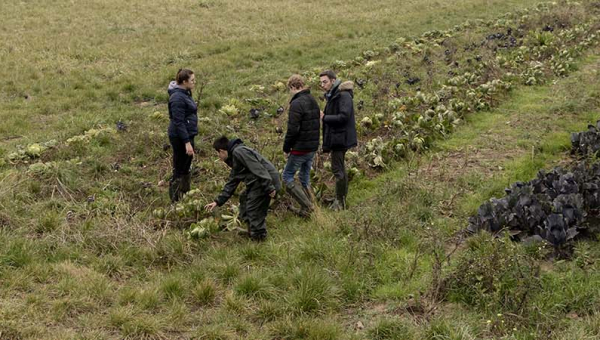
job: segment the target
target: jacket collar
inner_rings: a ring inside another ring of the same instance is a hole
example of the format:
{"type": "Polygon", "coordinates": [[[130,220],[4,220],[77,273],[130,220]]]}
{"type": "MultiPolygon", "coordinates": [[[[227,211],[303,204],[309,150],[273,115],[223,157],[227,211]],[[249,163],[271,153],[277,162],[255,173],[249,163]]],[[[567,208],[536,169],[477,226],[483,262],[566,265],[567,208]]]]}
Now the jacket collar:
{"type": "Polygon", "coordinates": [[[173,81],[172,81],[169,83],[168,90],[169,95],[171,95],[176,92],[181,92],[189,96],[193,95],[192,94],[191,91],[184,88],[177,84],[177,82],[173,81]]]}
{"type": "Polygon", "coordinates": [[[310,89],[305,89],[295,94],[290,101],[290,102],[293,101],[298,98],[305,95],[310,94],[310,89]]]}
{"type": "Polygon", "coordinates": [[[242,140],[238,138],[239,139],[234,139],[229,141],[228,146],[228,156],[226,160],[225,159],[225,163],[231,167],[233,167],[233,152],[238,146],[243,145],[243,141],[242,140]]]}
{"type": "Polygon", "coordinates": [[[327,100],[328,101],[334,97],[339,93],[339,87],[341,83],[341,80],[337,79],[336,80],[332,86],[332,87],[325,95],[325,97],[327,100]]]}

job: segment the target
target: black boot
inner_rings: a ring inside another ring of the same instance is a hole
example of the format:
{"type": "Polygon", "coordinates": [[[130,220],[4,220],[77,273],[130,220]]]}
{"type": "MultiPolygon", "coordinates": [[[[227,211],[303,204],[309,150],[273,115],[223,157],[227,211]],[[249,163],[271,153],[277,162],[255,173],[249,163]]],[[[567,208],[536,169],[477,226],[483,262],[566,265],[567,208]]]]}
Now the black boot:
{"type": "Polygon", "coordinates": [[[336,181],[336,197],[331,207],[332,210],[345,210],[346,208],[346,200],[347,186],[347,182],[345,178],[336,181]]]}
{"type": "Polygon", "coordinates": [[[181,197],[191,189],[191,173],[189,173],[180,178],[182,179],[180,193],[181,197]]]}
{"type": "Polygon", "coordinates": [[[169,196],[171,200],[172,203],[176,203],[181,197],[182,182],[182,178],[180,177],[174,177],[170,180],[169,185],[169,196]]]}
{"type": "Polygon", "coordinates": [[[303,217],[309,217],[313,209],[311,200],[307,197],[305,193],[300,186],[296,185],[297,184],[293,182],[289,182],[291,183],[286,184],[286,189],[289,194],[300,204],[301,208],[298,214],[303,217]]]}

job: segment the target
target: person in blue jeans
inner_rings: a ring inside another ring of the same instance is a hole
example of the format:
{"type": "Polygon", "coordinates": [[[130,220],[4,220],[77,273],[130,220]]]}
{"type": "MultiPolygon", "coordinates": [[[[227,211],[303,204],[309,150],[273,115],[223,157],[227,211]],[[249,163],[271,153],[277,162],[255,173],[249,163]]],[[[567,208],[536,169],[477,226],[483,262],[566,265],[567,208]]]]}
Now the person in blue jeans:
{"type": "Polygon", "coordinates": [[[320,109],[317,102],[305,85],[303,78],[299,75],[295,74],[288,79],[287,86],[292,97],[290,103],[287,130],[283,146],[283,150],[287,158],[287,162],[283,172],[283,180],[286,186],[286,190],[300,205],[299,214],[304,217],[308,217],[313,209],[310,191],[310,173],[314,156],[319,147],[320,139],[320,109]],[[296,184],[294,178],[297,171],[301,187],[296,184]]]}

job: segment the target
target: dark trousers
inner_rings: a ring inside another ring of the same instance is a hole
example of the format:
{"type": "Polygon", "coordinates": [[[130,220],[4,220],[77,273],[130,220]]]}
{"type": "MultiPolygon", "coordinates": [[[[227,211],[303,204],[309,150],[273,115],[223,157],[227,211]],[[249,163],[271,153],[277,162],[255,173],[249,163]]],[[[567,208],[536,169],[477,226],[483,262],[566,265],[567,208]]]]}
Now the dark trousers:
{"type": "Polygon", "coordinates": [[[332,171],[336,179],[336,194],[339,200],[343,195],[343,197],[347,196],[348,188],[348,177],[347,172],[345,168],[345,155],[347,150],[336,150],[331,152],[331,165],[332,171]]]}
{"type": "MultiPolygon", "coordinates": [[[[173,151],[173,178],[180,178],[190,173],[190,169],[193,157],[186,154],[185,143],[179,138],[169,137],[170,141],[173,151]]],[[[193,137],[190,141],[194,148],[194,142],[193,137]]]]}
{"type": "Polygon", "coordinates": [[[266,219],[271,197],[261,188],[247,188],[240,196],[240,219],[246,223],[247,223],[250,237],[254,239],[261,239],[267,236],[266,219]]]}

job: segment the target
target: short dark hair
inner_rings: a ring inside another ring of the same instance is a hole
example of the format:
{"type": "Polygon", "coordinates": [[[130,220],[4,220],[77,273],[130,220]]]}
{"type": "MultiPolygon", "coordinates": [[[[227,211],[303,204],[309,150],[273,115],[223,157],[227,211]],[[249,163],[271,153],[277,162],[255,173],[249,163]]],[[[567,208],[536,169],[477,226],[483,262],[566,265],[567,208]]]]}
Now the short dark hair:
{"type": "Polygon", "coordinates": [[[213,142],[213,147],[216,151],[223,150],[228,150],[229,139],[225,136],[222,136],[218,138],[213,142]]]}
{"type": "Polygon", "coordinates": [[[190,78],[194,73],[192,70],[188,69],[179,69],[179,70],[176,76],[176,80],[177,84],[181,84],[185,81],[188,81],[190,78]]]}
{"type": "Polygon", "coordinates": [[[326,76],[330,79],[332,80],[337,79],[336,74],[331,70],[325,70],[319,74],[319,77],[326,76]]]}

